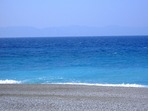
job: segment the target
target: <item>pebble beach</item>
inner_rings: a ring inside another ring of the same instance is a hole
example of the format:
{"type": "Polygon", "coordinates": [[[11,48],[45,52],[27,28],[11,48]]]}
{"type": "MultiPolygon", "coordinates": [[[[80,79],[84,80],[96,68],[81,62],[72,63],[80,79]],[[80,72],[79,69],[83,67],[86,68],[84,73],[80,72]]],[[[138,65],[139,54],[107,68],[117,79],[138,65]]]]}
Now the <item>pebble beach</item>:
{"type": "Polygon", "coordinates": [[[148,88],[139,88],[117,87],[97,86],[75,85],[50,84],[40,84],[36,85],[30,84],[32,85],[26,84],[15,84],[11,85],[5,84],[1,84],[0,87],[0,111],[147,111],[148,109],[148,88]]]}

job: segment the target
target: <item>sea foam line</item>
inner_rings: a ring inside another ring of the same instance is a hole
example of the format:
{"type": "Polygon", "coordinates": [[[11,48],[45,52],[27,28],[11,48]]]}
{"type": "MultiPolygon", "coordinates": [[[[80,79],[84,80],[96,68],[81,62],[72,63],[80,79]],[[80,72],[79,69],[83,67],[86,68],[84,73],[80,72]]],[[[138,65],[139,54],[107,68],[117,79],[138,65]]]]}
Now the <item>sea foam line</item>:
{"type": "Polygon", "coordinates": [[[21,82],[22,81],[11,80],[5,79],[7,80],[0,80],[0,84],[20,84],[21,82]]]}
{"type": "MultiPolygon", "coordinates": [[[[70,82],[72,83],[68,82],[66,83],[49,83],[52,84],[57,84],[70,85],[80,85],[93,86],[102,86],[115,87],[140,87],[138,88],[142,87],[141,88],[143,87],[148,88],[148,86],[144,85],[136,84],[124,84],[126,83],[118,84],[103,84],[93,83],[95,84],[91,83],[76,83],[70,82]]],[[[0,80],[0,84],[21,84],[22,82],[21,81],[11,80],[5,79],[7,80],[0,80]]],[[[47,83],[42,83],[45,84],[47,83]]]]}
{"type": "Polygon", "coordinates": [[[145,87],[146,87],[148,86],[137,84],[123,84],[125,83],[119,84],[100,84],[94,83],[96,84],[86,83],[54,83],[57,84],[62,84],[67,85],[65,84],[70,85],[80,85],[93,86],[102,86],[115,87],[140,87],[138,88],[142,87],[140,88],[145,87]]]}

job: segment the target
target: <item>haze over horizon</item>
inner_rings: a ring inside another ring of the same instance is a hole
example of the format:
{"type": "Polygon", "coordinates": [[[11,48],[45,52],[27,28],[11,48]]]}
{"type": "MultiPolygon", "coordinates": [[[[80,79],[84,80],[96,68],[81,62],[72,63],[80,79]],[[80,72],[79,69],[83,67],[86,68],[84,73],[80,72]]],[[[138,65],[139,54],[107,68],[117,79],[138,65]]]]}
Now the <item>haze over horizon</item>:
{"type": "Polygon", "coordinates": [[[113,1],[105,0],[101,1],[95,0],[73,0],[75,1],[65,0],[35,0],[0,0],[0,37],[22,37],[45,36],[101,36],[124,35],[148,35],[148,0],[127,0],[121,1],[111,0],[113,1]]]}

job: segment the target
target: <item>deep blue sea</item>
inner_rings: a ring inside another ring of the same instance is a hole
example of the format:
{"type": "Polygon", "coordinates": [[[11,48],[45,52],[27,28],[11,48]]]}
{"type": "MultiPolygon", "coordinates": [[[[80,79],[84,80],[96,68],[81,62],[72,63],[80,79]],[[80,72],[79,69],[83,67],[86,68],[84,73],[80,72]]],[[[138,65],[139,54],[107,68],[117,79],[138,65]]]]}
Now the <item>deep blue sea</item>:
{"type": "Polygon", "coordinates": [[[104,84],[113,85],[123,85],[132,86],[143,85],[148,86],[148,36],[127,36],[117,37],[111,36],[113,37],[51,37],[47,38],[43,37],[33,38],[0,38],[0,83],[10,83],[33,84],[63,83],[68,84],[97,84],[106,85],[104,84]]]}

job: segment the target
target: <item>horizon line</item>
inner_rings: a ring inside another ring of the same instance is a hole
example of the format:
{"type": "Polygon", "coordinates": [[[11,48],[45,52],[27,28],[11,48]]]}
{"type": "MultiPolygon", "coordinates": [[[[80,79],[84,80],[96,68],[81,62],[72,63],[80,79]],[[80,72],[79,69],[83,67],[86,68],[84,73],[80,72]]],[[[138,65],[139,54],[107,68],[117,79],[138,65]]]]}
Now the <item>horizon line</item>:
{"type": "Polygon", "coordinates": [[[9,35],[9,37],[5,36],[6,37],[0,37],[1,38],[75,38],[75,37],[79,38],[80,36],[80,38],[83,37],[81,38],[90,37],[140,37],[140,36],[144,37],[148,37],[148,35],[97,35],[99,36],[96,35],[92,36],[94,35],[89,36],[91,35],[85,36],[86,35],[82,36],[83,35],[77,36],[78,35],[74,36],[29,36],[31,37],[27,36],[22,37],[24,36],[19,36],[13,37],[15,36],[10,37],[9,35]]]}

